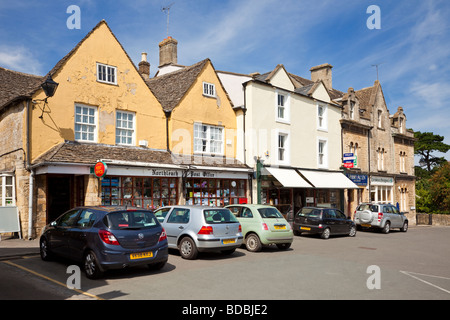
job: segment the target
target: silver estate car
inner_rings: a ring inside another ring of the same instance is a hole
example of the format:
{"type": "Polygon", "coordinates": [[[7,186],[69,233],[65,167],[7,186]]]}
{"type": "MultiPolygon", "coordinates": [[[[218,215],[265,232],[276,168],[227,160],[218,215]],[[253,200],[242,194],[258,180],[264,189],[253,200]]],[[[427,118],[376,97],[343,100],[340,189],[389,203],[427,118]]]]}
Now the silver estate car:
{"type": "Polygon", "coordinates": [[[369,203],[361,203],[355,211],[355,215],[354,220],[357,227],[362,228],[374,228],[379,229],[385,234],[389,233],[392,228],[399,228],[401,231],[406,232],[408,228],[408,219],[404,215],[404,213],[400,212],[397,207],[391,204],[369,203]]]}
{"type": "Polygon", "coordinates": [[[239,222],[229,209],[205,206],[188,206],[178,205],[164,207],[157,210],[155,215],[166,231],[169,248],[173,248],[178,249],[182,258],[187,259],[196,259],[198,252],[213,251],[218,251],[227,254],[233,253],[237,247],[241,246],[243,239],[241,226],[239,222]]]}

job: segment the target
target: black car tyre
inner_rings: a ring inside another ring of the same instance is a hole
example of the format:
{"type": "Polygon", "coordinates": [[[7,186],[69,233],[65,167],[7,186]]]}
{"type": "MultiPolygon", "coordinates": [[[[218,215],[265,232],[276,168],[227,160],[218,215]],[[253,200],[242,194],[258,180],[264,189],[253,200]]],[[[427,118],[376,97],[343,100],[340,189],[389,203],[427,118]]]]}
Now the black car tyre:
{"type": "Polygon", "coordinates": [[[284,243],[280,244],[276,244],[278,248],[278,249],[282,250],[286,250],[291,247],[291,243],[284,243]]]}
{"type": "Polygon", "coordinates": [[[354,237],[356,234],[356,228],[355,226],[351,226],[350,228],[349,235],[350,237],[354,237]]]}
{"type": "Polygon", "coordinates": [[[386,222],[384,227],[383,227],[381,231],[383,232],[381,233],[388,234],[390,231],[390,222],[386,222]]]}
{"type": "Polygon", "coordinates": [[[331,232],[329,228],[327,228],[322,232],[321,237],[323,239],[329,239],[330,235],[331,232]]]}
{"type": "Polygon", "coordinates": [[[85,255],[83,261],[83,267],[87,277],[90,279],[96,279],[100,278],[103,274],[103,273],[100,269],[97,258],[96,257],[93,251],[88,251],[85,255]]]}
{"type": "Polygon", "coordinates": [[[181,241],[179,247],[179,251],[181,255],[182,258],[190,260],[196,259],[196,258],[198,254],[198,250],[193,240],[189,237],[184,237],[181,241]]]}
{"type": "Polygon", "coordinates": [[[251,252],[257,252],[261,250],[262,249],[262,245],[258,235],[251,233],[253,234],[248,235],[245,241],[246,249],[251,252]]]}
{"type": "Polygon", "coordinates": [[[45,261],[49,261],[52,260],[52,255],[48,242],[46,238],[42,238],[40,241],[40,253],[41,259],[45,261]]]}
{"type": "Polygon", "coordinates": [[[399,229],[403,232],[407,232],[408,228],[408,223],[409,222],[405,221],[401,229],[399,229]]]}
{"type": "Polygon", "coordinates": [[[159,262],[158,263],[148,264],[148,268],[151,270],[159,270],[163,268],[167,262],[167,260],[159,262]]]}

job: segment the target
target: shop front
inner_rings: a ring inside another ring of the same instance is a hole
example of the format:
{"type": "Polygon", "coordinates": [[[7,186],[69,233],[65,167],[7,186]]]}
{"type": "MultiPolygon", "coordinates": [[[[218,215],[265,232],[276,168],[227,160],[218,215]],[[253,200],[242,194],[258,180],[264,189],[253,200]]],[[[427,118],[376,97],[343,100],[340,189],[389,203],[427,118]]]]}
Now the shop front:
{"type": "Polygon", "coordinates": [[[289,221],[293,221],[293,214],[297,213],[303,206],[312,206],[338,208],[344,212],[344,189],[356,189],[359,187],[341,173],[336,171],[310,170],[290,168],[278,168],[264,167],[262,171],[261,188],[261,202],[275,206],[289,221]]]}

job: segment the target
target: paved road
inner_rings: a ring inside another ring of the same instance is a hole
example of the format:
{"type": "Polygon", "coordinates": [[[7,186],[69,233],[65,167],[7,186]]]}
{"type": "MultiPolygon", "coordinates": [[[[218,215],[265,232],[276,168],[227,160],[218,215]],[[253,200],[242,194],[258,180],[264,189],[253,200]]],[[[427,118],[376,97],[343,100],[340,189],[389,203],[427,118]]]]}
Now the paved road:
{"type": "Polygon", "coordinates": [[[311,299],[439,299],[450,300],[450,288],[450,227],[411,227],[407,233],[394,231],[387,235],[375,232],[358,232],[355,238],[339,237],[323,240],[315,236],[297,236],[290,250],[281,252],[274,247],[265,248],[261,253],[250,253],[243,249],[239,249],[229,257],[218,254],[201,254],[196,261],[185,261],[175,252],[171,251],[168,264],[160,271],[149,271],[146,267],[110,272],[105,279],[94,281],[81,276],[81,289],[76,291],[64,288],[68,277],[66,270],[70,262],[64,261],[44,262],[37,256],[0,262],[0,299],[164,299],[262,300],[311,299]]]}

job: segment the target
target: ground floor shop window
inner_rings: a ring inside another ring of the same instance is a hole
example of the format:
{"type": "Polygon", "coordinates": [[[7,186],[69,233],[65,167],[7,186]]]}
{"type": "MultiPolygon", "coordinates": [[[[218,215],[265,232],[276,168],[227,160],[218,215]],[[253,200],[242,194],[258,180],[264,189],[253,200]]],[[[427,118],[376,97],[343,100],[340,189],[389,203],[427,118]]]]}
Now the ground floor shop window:
{"type": "Polygon", "coordinates": [[[178,195],[177,178],[151,177],[105,177],[102,181],[102,205],[127,205],[152,209],[161,207],[167,205],[173,205],[177,204],[178,195]]]}
{"type": "Polygon", "coordinates": [[[247,201],[246,193],[247,187],[247,181],[244,179],[212,179],[188,178],[185,183],[186,195],[186,204],[191,205],[225,206],[231,204],[246,203],[247,201]]]}
{"type": "Polygon", "coordinates": [[[374,185],[376,186],[371,186],[371,200],[372,202],[385,203],[393,203],[393,197],[392,186],[378,186],[374,185]]]}

